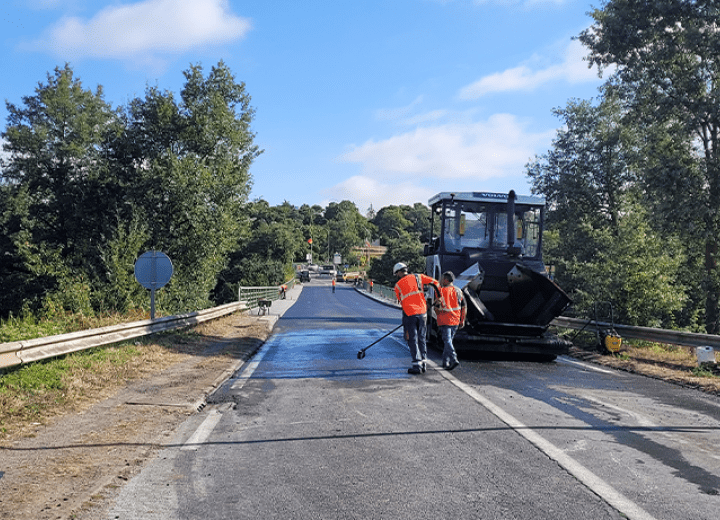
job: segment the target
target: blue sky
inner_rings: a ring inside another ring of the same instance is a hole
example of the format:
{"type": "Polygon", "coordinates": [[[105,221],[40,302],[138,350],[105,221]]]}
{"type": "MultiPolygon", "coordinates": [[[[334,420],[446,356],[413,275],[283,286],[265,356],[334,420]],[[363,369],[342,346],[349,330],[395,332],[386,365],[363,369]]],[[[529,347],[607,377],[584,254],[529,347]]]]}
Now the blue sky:
{"type": "MultiPolygon", "coordinates": [[[[179,92],[183,84],[182,71],[199,62],[207,70],[222,59],[245,85],[257,114],[253,126],[257,145],[265,151],[252,166],[252,199],[263,198],[273,205],[287,201],[295,205],[352,200],[362,212],[392,204],[424,203],[439,191],[488,191],[530,193],[524,165],[536,155],[547,151],[560,123],[550,112],[573,98],[596,98],[601,81],[582,59],[587,53],[573,38],[590,24],[590,0],[132,0],[5,0],[0,19],[2,99],[19,105],[54,68],[69,62],[86,89],[102,85],[106,101],[116,107],[143,95],[148,85],[179,92]]],[[[3,130],[8,119],[4,102],[0,112],[3,130]]]]}

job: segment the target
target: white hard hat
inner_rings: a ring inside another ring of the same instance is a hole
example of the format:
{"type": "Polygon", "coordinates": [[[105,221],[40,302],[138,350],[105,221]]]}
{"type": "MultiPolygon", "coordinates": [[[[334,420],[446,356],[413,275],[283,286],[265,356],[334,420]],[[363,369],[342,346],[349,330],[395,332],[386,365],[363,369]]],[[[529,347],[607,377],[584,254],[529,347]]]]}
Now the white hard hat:
{"type": "Polygon", "coordinates": [[[395,274],[399,271],[408,269],[407,268],[407,265],[401,262],[396,264],[395,265],[393,268],[393,274],[395,274]]]}

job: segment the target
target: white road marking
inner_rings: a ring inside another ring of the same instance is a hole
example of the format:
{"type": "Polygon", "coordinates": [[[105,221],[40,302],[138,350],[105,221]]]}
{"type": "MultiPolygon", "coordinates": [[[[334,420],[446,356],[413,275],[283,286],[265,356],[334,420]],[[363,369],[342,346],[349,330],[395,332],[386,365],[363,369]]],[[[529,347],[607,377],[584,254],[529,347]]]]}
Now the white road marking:
{"type": "MultiPolygon", "coordinates": [[[[211,411],[195,432],[181,448],[183,450],[197,450],[202,443],[208,438],[222,417],[222,413],[216,409],[211,411]]],[[[252,375],[257,368],[270,347],[267,342],[257,354],[252,362],[248,363],[231,387],[234,390],[240,390],[252,375]]]]}
{"type": "Polygon", "coordinates": [[[556,361],[568,364],[576,365],[586,369],[595,371],[601,373],[608,374],[612,375],[617,373],[607,369],[600,368],[594,365],[573,360],[563,357],[558,357],[556,361]]]}
{"type": "Polygon", "coordinates": [[[447,371],[441,369],[435,362],[428,361],[429,365],[433,367],[446,379],[481,405],[556,462],[590,489],[631,520],[656,520],[652,516],[635,503],[616,490],[599,477],[580,464],[562,450],[543,438],[517,419],[492,402],[470,386],[460,381],[447,371]]]}
{"type": "Polygon", "coordinates": [[[181,450],[197,450],[208,438],[222,417],[222,414],[217,410],[212,410],[194,433],[183,446],[181,450]]]}
{"type": "Polygon", "coordinates": [[[255,356],[251,362],[247,364],[230,388],[233,390],[240,390],[244,385],[252,376],[254,372],[258,367],[260,363],[271,347],[268,343],[265,343],[255,356]]]}

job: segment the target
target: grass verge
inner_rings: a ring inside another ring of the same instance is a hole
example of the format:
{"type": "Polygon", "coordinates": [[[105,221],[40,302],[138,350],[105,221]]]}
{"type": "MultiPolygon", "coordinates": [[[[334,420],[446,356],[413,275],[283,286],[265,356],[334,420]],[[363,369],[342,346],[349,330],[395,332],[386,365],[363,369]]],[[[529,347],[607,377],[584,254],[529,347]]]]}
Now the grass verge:
{"type": "Polygon", "coordinates": [[[190,331],[182,332],[174,331],[147,338],[80,351],[54,358],[0,370],[0,441],[24,432],[56,416],[80,411],[100,397],[108,396],[128,382],[158,371],[182,359],[187,354],[200,350],[204,338],[190,331]]]}
{"type": "Polygon", "coordinates": [[[0,343],[18,341],[67,333],[142,320],[149,318],[149,314],[141,310],[135,310],[124,314],[107,314],[89,317],[82,314],[74,314],[68,313],[49,318],[37,318],[31,315],[25,315],[18,317],[11,316],[6,319],[0,321],[0,343]]]}

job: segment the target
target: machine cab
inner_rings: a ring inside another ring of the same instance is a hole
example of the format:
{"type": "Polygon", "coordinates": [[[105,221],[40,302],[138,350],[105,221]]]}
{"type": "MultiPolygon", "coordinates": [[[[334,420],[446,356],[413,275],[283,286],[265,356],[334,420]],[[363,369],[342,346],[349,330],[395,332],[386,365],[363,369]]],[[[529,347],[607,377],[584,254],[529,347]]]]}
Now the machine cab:
{"type": "Polygon", "coordinates": [[[425,253],[427,257],[439,255],[445,268],[458,274],[467,267],[469,259],[476,261],[480,258],[505,258],[522,259],[523,263],[532,265],[535,269],[544,270],[542,263],[542,231],[545,201],[542,197],[516,195],[512,190],[509,194],[476,192],[440,193],[429,200],[432,216],[432,229],[438,233],[426,248],[425,253]]]}

